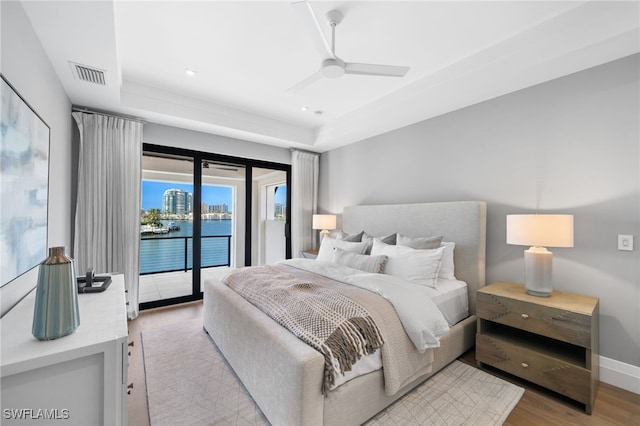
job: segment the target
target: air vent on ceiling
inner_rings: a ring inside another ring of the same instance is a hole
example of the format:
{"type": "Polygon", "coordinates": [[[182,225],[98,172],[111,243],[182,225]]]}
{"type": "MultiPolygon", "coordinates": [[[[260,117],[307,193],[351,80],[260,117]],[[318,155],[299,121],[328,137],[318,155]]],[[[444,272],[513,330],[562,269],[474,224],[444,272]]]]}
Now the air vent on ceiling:
{"type": "Polygon", "coordinates": [[[77,79],[91,83],[102,85],[106,85],[106,71],[72,62],[69,62],[74,76],[77,79]]]}

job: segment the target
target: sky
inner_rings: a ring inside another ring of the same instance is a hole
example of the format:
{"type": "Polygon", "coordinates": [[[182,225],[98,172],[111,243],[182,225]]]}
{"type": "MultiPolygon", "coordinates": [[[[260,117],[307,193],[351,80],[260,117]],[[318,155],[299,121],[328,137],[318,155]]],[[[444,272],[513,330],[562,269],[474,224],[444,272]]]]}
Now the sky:
{"type": "MultiPolygon", "coordinates": [[[[146,180],[142,180],[142,210],[148,210],[152,208],[162,209],[162,198],[165,191],[169,189],[180,189],[193,194],[193,185],[189,184],[170,183],[146,180]]],[[[232,188],[227,186],[220,186],[204,185],[202,188],[202,201],[210,205],[225,204],[229,205],[229,211],[232,211],[232,188]]],[[[286,204],[286,186],[282,186],[276,193],[275,203],[286,204]]]]}
{"type": "Polygon", "coordinates": [[[286,204],[286,185],[281,185],[276,192],[275,199],[275,203],[286,204]]]}

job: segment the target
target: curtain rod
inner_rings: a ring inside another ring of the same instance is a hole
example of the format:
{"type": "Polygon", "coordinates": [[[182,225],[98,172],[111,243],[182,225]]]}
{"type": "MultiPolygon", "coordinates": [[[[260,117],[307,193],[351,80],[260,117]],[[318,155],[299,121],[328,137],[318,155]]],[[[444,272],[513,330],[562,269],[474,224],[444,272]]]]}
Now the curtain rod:
{"type": "Polygon", "coordinates": [[[72,108],[72,112],[80,112],[90,114],[98,114],[116,118],[126,119],[144,124],[147,124],[147,121],[141,118],[119,114],[112,113],[105,111],[97,110],[93,110],[86,107],[77,106],[73,105],[72,108]]]}

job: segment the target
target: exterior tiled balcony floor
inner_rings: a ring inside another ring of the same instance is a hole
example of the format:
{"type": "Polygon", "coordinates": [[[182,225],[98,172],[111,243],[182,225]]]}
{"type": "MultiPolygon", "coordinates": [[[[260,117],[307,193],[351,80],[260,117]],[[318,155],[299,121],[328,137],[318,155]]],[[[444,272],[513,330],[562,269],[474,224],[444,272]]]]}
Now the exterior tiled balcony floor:
{"type": "MultiPolygon", "coordinates": [[[[141,275],[139,281],[139,302],[141,303],[188,295],[192,293],[192,270],[186,272],[182,271],[155,274],[141,275]]],[[[213,277],[221,278],[229,272],[232,268],[226,267],[219,267],[205,268],[201,270],[201,280],[203,281],[208,278],[213,277]]]]}

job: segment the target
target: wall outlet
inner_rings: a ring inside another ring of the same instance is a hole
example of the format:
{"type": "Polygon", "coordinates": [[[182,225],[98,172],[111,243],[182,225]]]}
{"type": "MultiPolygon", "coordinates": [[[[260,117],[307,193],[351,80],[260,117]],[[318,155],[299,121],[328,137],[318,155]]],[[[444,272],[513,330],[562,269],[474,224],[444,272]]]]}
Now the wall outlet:
{"type": "Polygon", "coordinates": [[[633,235],[618,235],[618,250],[629,251],[633,251],[633,235]]]}

